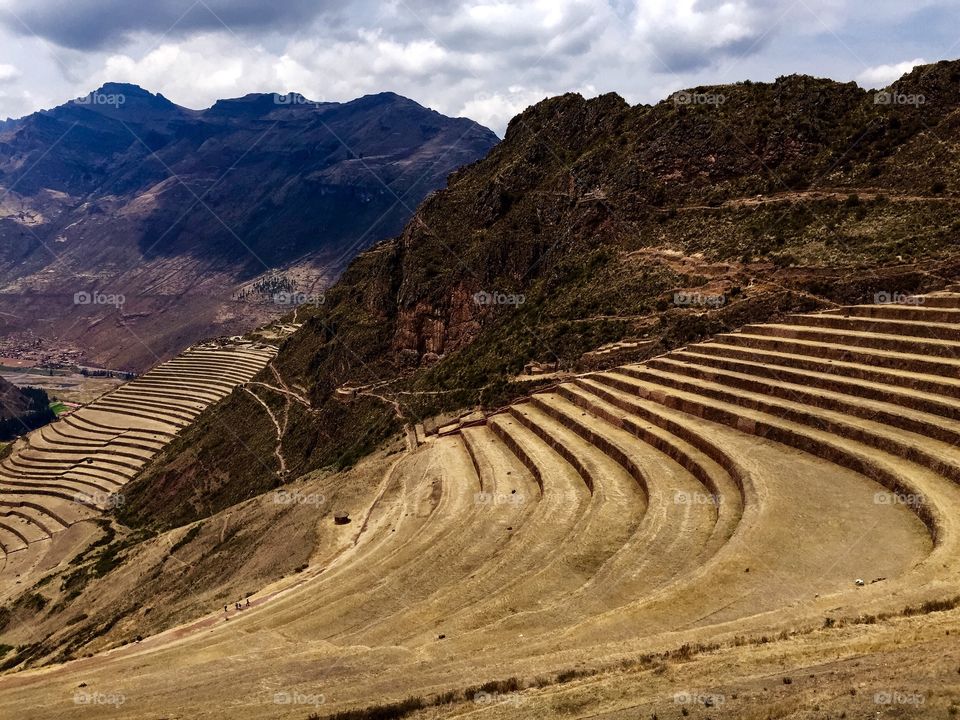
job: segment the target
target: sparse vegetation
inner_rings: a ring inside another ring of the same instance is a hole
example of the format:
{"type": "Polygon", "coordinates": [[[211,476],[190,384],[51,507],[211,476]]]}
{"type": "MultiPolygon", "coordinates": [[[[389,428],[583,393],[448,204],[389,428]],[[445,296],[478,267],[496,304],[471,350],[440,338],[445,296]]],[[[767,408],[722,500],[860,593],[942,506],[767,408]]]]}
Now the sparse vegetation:
{"type": "Polygon", "coordinates": [[[198,536],[202,529],[202,523],[198,523],[190,528],[180,539],[171,546],[169,553],[171,555],[175,554],[177,550],[189,544],[198,536]]]}

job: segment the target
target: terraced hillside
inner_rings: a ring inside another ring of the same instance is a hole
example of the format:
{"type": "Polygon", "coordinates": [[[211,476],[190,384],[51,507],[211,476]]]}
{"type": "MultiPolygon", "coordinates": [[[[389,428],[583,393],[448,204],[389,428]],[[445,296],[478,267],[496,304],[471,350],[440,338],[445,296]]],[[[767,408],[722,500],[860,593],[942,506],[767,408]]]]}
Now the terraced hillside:
{"type": "Polygon", "coordinates": [[[81,546],[91,531],[90,523],[83,523],[120,504],[122,487],[162,448],[209,405],[226,396],[234,387],[251,379],[276,354],[275,346],[240,342],[199,344],[73,413],[21,439],[9,456],[0,463],[0,550],[3,554],[3,578],[9,579],[54,557],[63,557],[68,549],[81,546]]]}
{"type": "MultiPolygon", "coordinates": [[[[854,306],[750,327],[637,364],[585,375],[535,394],[471,427],[434,437],[397,459],[331,549],[319,548],[306,572],[255,594],[249,608],[216,613],[127,647],[41,671],[28,670],[0,680],[0,709],[29,708],[27,717],[95,717],[103,704],[76,702],[75,688],[124,698],[111,716],[236,717],[304,717],[360,706],[387,706],[414,696],[406,711],[369,717],[480,715],[487,717],[648,717],[664,705],[676,717],[680,674],[666,665],[631,685],[620,675],[658,656],[687,661],[699,648],[731,655],[713,683],[733,682],[771,637],[775,666],[786,668],[790,637],[822,632],[817,648],[796,662],[803,668],[845,657],[852,638],[833,627],[853,618],[892,618],[908,607],[934,607],[957,593],[960,565],[960,292],[942,292],[910,299],[911,304],[854,306]],[[476,701],[480,683],[507,678],[508,696],[476,701]],[[600,670],[590,684],[565,682],[600,670]]],[[[760,690],[726,698],[709,717],[768,717],[760,690]]],[[[848,717],[873,717],[877,709],[868,677],[863,692],[825,694],[817,703],[857,708],[848,717]]],[[[857,655],[858,662],[886,649],[908,653],[910,636],[890,633],[857,655]]],[[[778,717],[810,717],[804,700],[778,699],[778,717]]],[[[946,709],[950,698],[926,687],[927,710],[946,709]]],[[[901,680],[920,688],[923,675],[908,664],[897,669],[901,680]]],[[[749,682],[778,670],[764,667],[749,682]]]]}
{"type": "MultiPolygon", "coordinates": [[[[726,97],[721,105],[683,104],[674,97],[650,106],[632,106],[613,93],[587,99],[573,93],[543,100],[514,118],[501,142],[484,159],[455,173],[445,188],[425,200],[400,236],[360,255],[326,293],[323,305],[304,310],[304,327],[282,350],[275,365],[288,384],[301,386],[311,405],[294,407],[283,441],[291,477],[325,467],[349,464],[398,431],[401,421],[385,421],[382,401],[368,394],[345,406],[335,390],[379,383],[407,421],[479,405],[493,409],[525,395],[532,386],[519,380],[529,362],[566,372],[585,372],[640,361],[748,324],[771,321],[780,315],[867,301],[881,293],[921,293],[939,290],[960,273],[957,254],[960,138],[960,60],[919,66],[883,92],[925,97],[920,107],[885,103],[881,93],[820,78],[787,75],[771,83],[746,82],[692,90],[726,97]]],[[[246,447],[262,449],[274,442],[275,427],[250,398],[237,394],[215,411],[223,423],[245,418],[241,443],[197,427],[184,434],[193,458],[230,473],[217,497],[251,498],[264,491],[259,463],[249,462],[246,447]]],[[[214,502],[199,509],[175,502],[138,505],[138,525],[190,523],[225,505],[214,502]]],[[[171,454],[154,463],[144,479],[157,498],[183,474],[204,472],[199,461],[171,454]]]]}

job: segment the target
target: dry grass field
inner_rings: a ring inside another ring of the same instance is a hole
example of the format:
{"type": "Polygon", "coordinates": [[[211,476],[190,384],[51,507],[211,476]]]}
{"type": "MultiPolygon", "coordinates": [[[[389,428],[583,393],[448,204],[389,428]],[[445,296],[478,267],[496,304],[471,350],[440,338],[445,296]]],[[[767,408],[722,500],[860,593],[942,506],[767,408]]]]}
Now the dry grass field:
{"type": "MultiPolygon", "coordinates": [[[[287,488],[285,504],[269,494],[209,517],[188,541],[182,527],[147,540],[96,593],[78,596],[74,605],[118,602],[155,574],[161,549],[185,546],[180,573],[217,564],[216,550],[232,518],[257,529],[244,570],[222,572],[232,589],[268,576],[255,568],[293,556],[306,559],[295,571],[264,582],[237,606],[203,590],[207,610],[187,617],[170,612],[166,630],[143,632],[153,621],[140,616],[125,619],[86,657],[10,673],[0,679],[0,715],[28,718],[440,718],[799,718],[953,717],[960,709],[960,449],[960,293],[947,291],[900,304],[856,306],[749,327],[639,364],[579,376],[537,392],[474,425],[435,435],[405,450],[383,449],[344,474],[314,474],[287,488]],[[350,512],[350,523],[334,524],[337,509],[350,512]]],[[[58,424],[3,463],[3,487],[113,488],[122,484],[128,458],[145,456],[219,392],[175,391],[197,374],[189,361],[164,366],[99,401],[72,424],[71,436],[58,424]],[[118,411],[137,419],[116,438],[98,438],[118,411]],[[75,468],[91,442],[112,448],[75,468]]],[[[66,530],[50,540],[45,569],[19,570],[34,579],[71,555],[66,530]]],[[[34,617],[18,642],[63,631],[57,617],[34,617]]],[[[8,593],[16,562],[11,551],[2,575],[8,593]]],[[[44,494],[44,513],[63,497],[44,494]]]]}

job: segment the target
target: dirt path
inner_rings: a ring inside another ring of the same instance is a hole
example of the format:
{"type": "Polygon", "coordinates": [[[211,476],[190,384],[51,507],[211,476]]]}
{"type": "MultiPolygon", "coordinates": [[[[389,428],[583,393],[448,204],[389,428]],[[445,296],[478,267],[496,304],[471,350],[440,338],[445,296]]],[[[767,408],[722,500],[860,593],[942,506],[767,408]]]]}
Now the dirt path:
{"type": "Polygon", "coordinates": [[[862,201],[875,200],[882,197],[892,202],[960,202],[960,198],[938,195],[933,196],[889,193],[878,189],[866,189],[850,188],[848,189],[833,189],[798,191],[789,191],[760,196],[731,199],[717,205],[688,205],[660,208],[661,211],[671,211],[684,212],[749,207],[797,201],[811,201],[832,199],[844,201],[854,195],[862,201]]]}
{"type": "MultiPolygon", "coordinates": [[[[287,467],[285,459],[282,452],[282,441],[285,430],[277,419],[273,412],[267,404],[258,395],[245,386],[243,389],[261,405],[267,413],[275,427],[277,442],[274,450],[274,454],[279,463],[281,475],[285,475],[287,471],[287,467]]],[[[285,418],[284,427],[287,419],[285,418]]]]}
{"type": "Polygon", "coordinates": [[[245,387],[261,387],[284,396],[288,407],[291,400],[298,402],[301,405],[309,412],[314,413],[319,412],[312,405],[308,399],[301,394],[291,389],[286,383],[275,366],[271,363],[269,367],[279,385],[273,385],[258,381],[250,381],[245,383],[245,387]]]}

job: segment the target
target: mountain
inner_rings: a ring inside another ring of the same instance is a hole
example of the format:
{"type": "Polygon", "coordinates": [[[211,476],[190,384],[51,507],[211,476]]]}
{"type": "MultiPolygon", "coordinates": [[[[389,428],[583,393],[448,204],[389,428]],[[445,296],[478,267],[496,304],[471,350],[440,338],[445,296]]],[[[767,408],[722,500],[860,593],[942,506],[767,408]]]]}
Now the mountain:
{"type": "Polygon", "coordinates": [[[219,101],[206,110],[190,110],[135,85],[110,83],[83,97],[0,127],[0,304],[5,305],[1,330],[30,329],[85,350],[91,362],[142,370],[203,336],[247,329],[285,310],[250,288],[265,276],[269,288],[279,271],[285,287],[316,293],[339,273],[358,251],[400,232],[423,197],[443,186],[450,171],[481,158],[498,140],[492,132],[467,119],[447,117],[391,92],[343,103],[310,101],[298,94],[259,94],[219,101]]]}
{"type": "Polygon", "coordinates": [[[128,490],[124,519],[131,524],[169,526],[193,520],[284,482],[261,471],[281,446],[290,477],[321,467],[350,465],[407,423],[475,405],[495,407],[537,386],[516,377],[531,360],[568,370],[584,370],[636,360],[752,322],[774,319],[781,314],[941,288],[960,272],[955,246],[960,226],[960,61],[919,67],[882,92],[805,76],[692,89],[651,106],[631,106],[614,93],[588,100],[574,93],[545,100],[511,120],[504,140],[481,161],[452,174],[447,187],[425,200],[401,234],[360,255],[327,293],[324,306],[299,314],[305,325],[283,344],[273,365],[287,387],[299,387],[311,406],[287,402],[287,431],[279,441],[269,416],[247,394],[235,393],[183,434],[128,490]],[[191,493],[170,488],[203,486],[204,506],[190,504],[191,493]],[[240,429],[227,437],[223,425],[240,429]]]}

